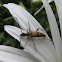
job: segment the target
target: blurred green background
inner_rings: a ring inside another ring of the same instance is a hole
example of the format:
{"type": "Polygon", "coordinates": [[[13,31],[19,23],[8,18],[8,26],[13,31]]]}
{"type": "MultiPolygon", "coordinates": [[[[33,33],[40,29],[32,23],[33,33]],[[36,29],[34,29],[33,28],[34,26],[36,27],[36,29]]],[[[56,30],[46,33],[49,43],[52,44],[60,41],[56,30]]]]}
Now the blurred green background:
{"type": "MultiPolygon", "coordinates": [[[[15,39],[7,33],[4,31],[4,25],[9,25],[18,26],[18,25],[13,18],[7,9],[2,6],[4,4],[11,3],[15,3],[23,7],[34,16],[42,26],[46,31],[50,37],[51,39],[51,35],[49,26],[48,21],[44,7],[35,17],[34,15],[34,14],[42,5],[42,4],[41,0],[39,0],[35,2],[34,2],[31,0],[0,0],[0,45],[4,45],[11,46],[17,48],[21,48],[20,45],[20,43],[15,39]]],[[[57,20],[58,25],[60,28],[59,24],[58,19],[59,21],[56,9],[54,2],[51,2],[50,4],[52,8],[54,13],[57,20]]]]}

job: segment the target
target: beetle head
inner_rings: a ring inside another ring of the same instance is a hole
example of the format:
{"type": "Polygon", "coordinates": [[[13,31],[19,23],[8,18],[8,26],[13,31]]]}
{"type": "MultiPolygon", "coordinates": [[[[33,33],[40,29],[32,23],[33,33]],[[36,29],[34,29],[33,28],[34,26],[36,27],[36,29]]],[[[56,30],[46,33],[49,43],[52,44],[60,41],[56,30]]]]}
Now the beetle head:
{"type": "Polygon", "coordinates": [[[22,33],[21,36],[26,36],[26,34],[24,33],[22,33]]]}

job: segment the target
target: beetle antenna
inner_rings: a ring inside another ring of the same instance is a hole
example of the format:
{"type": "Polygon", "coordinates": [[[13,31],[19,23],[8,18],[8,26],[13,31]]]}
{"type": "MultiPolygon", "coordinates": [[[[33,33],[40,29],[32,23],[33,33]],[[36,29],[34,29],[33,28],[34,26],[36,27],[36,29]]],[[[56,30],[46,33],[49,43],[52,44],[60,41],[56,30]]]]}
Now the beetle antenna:
{"type": "Polygon", "coordinates": [[[30,37],[35,47],[36,53],[37,51],[37,49],[35,44],[32,38],[30,37]]]}

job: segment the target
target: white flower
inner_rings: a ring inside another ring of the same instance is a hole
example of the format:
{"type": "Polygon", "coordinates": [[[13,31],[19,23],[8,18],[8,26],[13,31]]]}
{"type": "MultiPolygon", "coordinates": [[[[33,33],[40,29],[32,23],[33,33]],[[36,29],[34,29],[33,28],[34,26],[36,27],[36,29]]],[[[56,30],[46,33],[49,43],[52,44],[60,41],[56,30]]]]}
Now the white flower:
{"type": "MultiPolygon", "coordinates": [[[[49,39],[49,38],[46,32],[41,30],[38,31],[40,31],[46,35],[46,38],[48,39],[43,38],[33,38],[33,40],[35,44],[37,51],[36,53],[35,48],[32,42],[33,41],[29,39],[29,40],[25,37],[24,36],[21,40],[21,44],[25,49],[25,50],[34,56],[37,60],[36,61],[31,59],[33,62],[37,62],[35,61],[40,62],[62,62],[62,47],[60,34],[58,29],[56,20],[52,10],[50,6],[46,0],[42,0],[44,6],[47,14],[48,19],[50,26],[52,36],[53,42],[54,40],[54,45],[53,44],[50,40],[46,40],[49,39]],[[25,48],[25,46],[24,46],[27,40],[28,40],[28,42],[25,48]],[[55,48],[54,46],[55,45],[55,48]]],[[[7,8],[10,12],[16,21],[18,24],[19,22],[20,27],[23,29],[28,29],[29,28],[28,24],[28,20],[30,25],[30,30],[34,31],[35,30],[38,28],[43,29],[42,27],[33,16],[29,14],[26,10],[19,6],[13,3],[10,3],[2,5],[7,8]],[[18,18],[18,22],[17,20],[18,18]]],[[[7,25],[3,27],[5,28],[5,30],[12,36],[18,40],[20,43],[20,35],[23,31],[24,33],[27,32],[23,30],[21,33],[21,29],[13,26],[7,25]]],[[[56,5],[58,8],[59,10],[59,4],[60,4],[60,7],[62,3],[61,3],[58,4],[57,1],[55,0],[55,3],[57,3],[56,5]]],[[[62,2],[62,1],[60,0],[58,2],[62,2]]],[[[61,13],[58,15],[60,16],[61,14],[61,13]]],[[[30,60],[29,57],[28,59],[30,60]]],[[[61,11],[57,12],[59,13],[59,12],[61,11]]],[[[24,62],[23,60],[22,62],[24,62]]],[[[29,62],[28,60],[27,62],[29,62]]]]}

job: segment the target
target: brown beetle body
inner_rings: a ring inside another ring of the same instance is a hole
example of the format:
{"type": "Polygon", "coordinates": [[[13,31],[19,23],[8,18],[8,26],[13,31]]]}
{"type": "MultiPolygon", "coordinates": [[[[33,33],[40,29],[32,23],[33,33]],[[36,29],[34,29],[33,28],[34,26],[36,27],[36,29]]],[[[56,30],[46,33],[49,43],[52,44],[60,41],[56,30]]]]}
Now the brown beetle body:
{"type": "Polygon", "coordinates": [[[36,37],[46,37],[46,35],[42,33],[35,31],[30,31],[26,33],[22,33],[21,36],[25,36],[36,37]]]}

